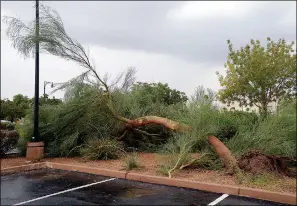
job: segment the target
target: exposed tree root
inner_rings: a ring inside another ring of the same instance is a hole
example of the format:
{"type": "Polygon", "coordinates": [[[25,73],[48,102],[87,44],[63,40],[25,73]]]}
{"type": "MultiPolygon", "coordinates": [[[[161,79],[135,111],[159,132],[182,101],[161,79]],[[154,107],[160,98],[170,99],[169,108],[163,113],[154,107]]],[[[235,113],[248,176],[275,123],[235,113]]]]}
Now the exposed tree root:
{"type": "Polygon", "coordinates": [[[272,172],[276,172],[284,175],[291,176],[295,176],[296,174],[296,169],[295,171],[289,168],[288,165],[290,162],[296,164],[296,159],[285,157],[273,155],[265,155],[258,151],[251,151],[241,156],[241,157],[238,161],[238,166],[242,169],[246,171],[251,173],[256,174],[269,171],[272,172]]]}

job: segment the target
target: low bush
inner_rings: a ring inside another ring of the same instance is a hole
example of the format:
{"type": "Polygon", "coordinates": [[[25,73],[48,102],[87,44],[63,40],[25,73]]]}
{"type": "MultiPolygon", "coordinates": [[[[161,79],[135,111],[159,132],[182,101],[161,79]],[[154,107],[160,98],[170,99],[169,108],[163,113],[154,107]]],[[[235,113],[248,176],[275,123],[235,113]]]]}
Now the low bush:
{"type": "Polygon", "coordinates": [[[10,122],[0,122],[0,129],[3,130],[14,130],[15,128],[15,127],[14,123],[10,122]]]}
{"type": "Polygon", "coordinates": [[[187,133],[185,134],[177,134],[172,137],[163,147],[159,152],[163,154],[169,155],[169,161],[160,165],[158,171],[163,174],[167,174],[170,178],[171,177],[173,172],[178,169],[179,169],[185,165],[192,161],[191,154],[190,154],[193,150],[193,148],[197,142],[198,141],[193,134],[194,133],[187,133]]]}
{"type": "Polygon", "coordinates": [[[0,130],[1,145],[0,149],[0,153],[1,157],[5,155],[5,153],[12,149],[16,147],[18,141],[19,135],[16,130],[0,130]]]}
{"type": "Polygon", "coordinates": [[[135,169],[139,168],[140,166],[137,153],[136,152],[132,152],[134,153],[127,155],[127,157],[125,159],[125,164],[124,166],[125,170],[129,171],[135,169]]]}
{"type": "Polygon", "coordinates": [[[217,116],[217,122],[218,128],[214,135],[220,139],[222,141],[226,141],[234,137],[237,133],[249,130],[256,124],[258,123],[259,119],[258,115],[255,113],[251,113],[239,111],[221,111],[217,116]]]}
{"type": "Polygon", "coordinates": [[[296,158],[296,103],[292,102],[291,104],[287,104],[282,108],[280,108],[280,112],[276,114],[269,115],[266,119],[259,121],[259,123],[254,125],[252,129],[241,132],[227,142],[227,145],[233,153],[239,156],[249,151],[254,150],[260,151],[264,154],[271,155],[279,155],[294,158],[296,158]]]}
{"type": "Polygon", "coordinates": [[[93,160],[99,160],[118,159],[124,153],[123,144],[117,140],[105,138],[100,138],[102,139],[90,139],[80,150],[81,155],[86,159],[93,160]]]}

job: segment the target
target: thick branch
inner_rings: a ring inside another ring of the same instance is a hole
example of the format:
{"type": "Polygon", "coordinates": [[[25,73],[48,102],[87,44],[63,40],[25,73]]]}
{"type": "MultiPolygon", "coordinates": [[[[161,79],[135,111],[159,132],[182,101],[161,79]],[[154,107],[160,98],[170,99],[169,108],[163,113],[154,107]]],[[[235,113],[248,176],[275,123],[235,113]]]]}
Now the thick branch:
{"type": "Polygon", "coordinates": [[[159,134],[151,134],[145,131],[138,129],[132,129],[135,131],[143,134],[147,136],[162,136],[159,134]]]}
{"type": "Polygon", "coordinates": [[[179,131],[183,132],[191,130],[191,127],[185,124],[177,122],[174,121],[166,118],[155,116],[143,116],[145,117],[141,117],[134,120],[131,120],[127,123],[129,123],[134,127],[139,127],[144,126],[148,124],[153,123],[161,125],[167,128],[175,131],[179,131]]]}

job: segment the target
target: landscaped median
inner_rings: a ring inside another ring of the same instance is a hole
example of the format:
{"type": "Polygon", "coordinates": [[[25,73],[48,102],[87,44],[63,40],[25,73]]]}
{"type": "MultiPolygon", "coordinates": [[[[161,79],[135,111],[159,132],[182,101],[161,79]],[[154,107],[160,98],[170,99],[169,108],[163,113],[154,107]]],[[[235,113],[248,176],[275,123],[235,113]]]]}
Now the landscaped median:
{"type": "Polygon", "coordinates": [[[196,189],[213,192],[230,194],[235,195],[243,196],[271,201],[296,205],[296,194],[274,192],[258,189],[244,187],[232,186],[216,184],[200,182],[196,181],[186,180],[156,176],[149,175],[122,171],[112,170],[100,168],[84,166],[68,164],[64,164],[46,161],[47,162],[36,163],[5,168],[1,169],[1,175],[7,174],[27,171],[37,169],[48,168],[80,172],[86,173],[120,178],[124,179],[164,185],[196,189]]]}

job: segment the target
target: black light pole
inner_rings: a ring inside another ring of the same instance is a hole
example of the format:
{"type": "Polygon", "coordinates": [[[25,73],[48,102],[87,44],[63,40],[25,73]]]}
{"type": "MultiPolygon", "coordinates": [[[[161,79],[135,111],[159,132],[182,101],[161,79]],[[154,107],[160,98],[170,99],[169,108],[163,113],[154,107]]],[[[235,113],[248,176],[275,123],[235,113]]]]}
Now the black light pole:
{"type": "Polygon", "coordinates": [[[39,128],[38,130],[39,124],[38,126],[39,120],[39,78],[39,2],[40,1],[36,0],[36,28],[35,33],[36,37],[36,41],[35,46],[36,44],[35,51],[35,87],[34,106],[34,131],[32,139],[33,142],[36,142],[41,141],[39,134],[39,128]]]}

